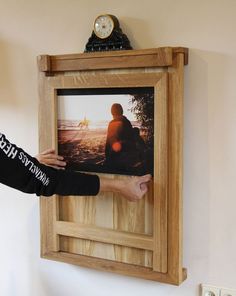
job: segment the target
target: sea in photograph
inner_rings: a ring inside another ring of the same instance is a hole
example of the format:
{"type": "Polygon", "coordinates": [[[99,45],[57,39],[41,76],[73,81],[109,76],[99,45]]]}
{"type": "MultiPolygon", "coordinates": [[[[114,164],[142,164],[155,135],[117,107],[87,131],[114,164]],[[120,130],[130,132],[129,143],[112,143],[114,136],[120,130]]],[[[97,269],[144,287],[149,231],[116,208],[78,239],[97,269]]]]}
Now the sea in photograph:
{"type": "MultiPolygon", "coordinates": [[[[110,121],[103,121],[105,120],[97,121],[93,121],[86,119],[86,117],[82,120],[58,120],[58,124],[57,126],[58,130],[85,130],[86,128],[91,131],[106,130],[107,130],[109,122],[110,121]]],[[[131,123],[133,127],[137,127],[140,128],[140,125],[138,121],[132,121],[131,123]]]]}

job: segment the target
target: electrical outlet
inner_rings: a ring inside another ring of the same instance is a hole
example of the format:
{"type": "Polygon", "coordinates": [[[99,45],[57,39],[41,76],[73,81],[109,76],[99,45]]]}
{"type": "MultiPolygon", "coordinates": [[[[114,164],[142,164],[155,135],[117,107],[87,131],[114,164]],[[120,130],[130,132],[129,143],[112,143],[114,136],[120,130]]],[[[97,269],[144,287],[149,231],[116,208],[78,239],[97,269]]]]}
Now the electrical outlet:
{"type": "Polygon", "coordinates": [[[201,294],[199,295],[204,296],[220,296],[220,288],[218,287],[202,284],[201,287],[201,294]]]}
{"type": "Polygon", "coordinates": [[[222,288],[221,291],[220,296],[236,296],[236,290],[222,288]]]}

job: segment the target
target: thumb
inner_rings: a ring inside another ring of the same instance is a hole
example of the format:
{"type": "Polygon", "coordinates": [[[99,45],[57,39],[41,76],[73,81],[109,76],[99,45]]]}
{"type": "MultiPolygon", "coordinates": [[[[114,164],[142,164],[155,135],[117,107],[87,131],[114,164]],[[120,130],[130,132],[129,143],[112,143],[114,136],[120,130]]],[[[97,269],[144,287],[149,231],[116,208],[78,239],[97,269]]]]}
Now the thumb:
{"type": "Polygon", "coordinates": [[[142,193],[142,194],[146,194],[148,190],[148,187],[146,183],[141,183],[140,185],[140,189],[142,193]]]}
{"type": "Polygon", "coordinates": [[[139,182],[141,183],[145,183],[150,181],[152,177],[150,174],[146,174],[148,175],[144,175],[140,177],[139,182]]]}

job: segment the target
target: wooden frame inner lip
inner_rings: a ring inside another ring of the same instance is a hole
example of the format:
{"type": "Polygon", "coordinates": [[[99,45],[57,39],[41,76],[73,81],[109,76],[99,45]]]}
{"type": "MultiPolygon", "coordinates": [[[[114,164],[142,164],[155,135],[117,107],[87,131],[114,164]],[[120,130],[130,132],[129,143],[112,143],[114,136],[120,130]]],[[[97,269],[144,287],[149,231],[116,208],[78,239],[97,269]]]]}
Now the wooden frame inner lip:
{"type": "Polygon", "coordinates": [[[157,54],[157,53],[170,51],[173,49],[170,47],[159,47],[161,48],[156,48],[146,49],[142,50],[142,49],[135,50],[109,51],[97,52],[81,53],[75,54],[55,55],[51,55],[52,59],[68,59],[75,58],[77,59],[82,58],[80,59],[87,58],[92,58],[90,59],[101,57],[112,57],[133,56],[148,55],[157,54]]]}
{"type": "Polygon", "coordinates": [[[72,222],[56,221],[54,227],[56,234],[65,236],[70,237],[83,239],[95,241],[99,242],[104,243],[119,245],[135,248],[153,251],[153,245],[154,247],[153,238],[151,235],[131,233],[123,231],[119,231],[96,226],[88,225],[77,223],[72,222]]]}
{"type": "Polygon", "coordinates": [[[61,88],[60,82],[61,84],[60,76],[56,77],[48,77],[48,83],[53,94],[57,89],[90,88],[90,89],[97,88],[106,88],[141,87],[151,87],[155,88],[158,82],[165,76],[169,74],[166,72],[158,72],[156,73],[141,73],[123,74],[117,73],[119,74],[111,74],[83,75],[83,79],[78,77],[75,84],[75,79],[70,76],[65,76],[64,79],[66,85],[61,88]]]}
{"type": "MultiPolygon", "coordinates": [[[[55,234],[64,236],[90,240],[115,245],[119,245],[139,249],[153,251],[155,255],[155,272],[166,272],[167,268],[167,251],[167,237],[163,237],[162,243],[156,244],[156,236],[159,231],[163,234],[162,228],[159,221],[159,227],[152,236],[132,233],[120,232],[116,230],[109,230],[109,235],[107,229],[98,228],[81,225],[74,223],[68,224],[71,222],[56,221],[54,227],[55,234]],[[163,254],[161,258],[159,254],[163,254]]],[[[164,105],[166,104],[167,95],[166,86],[168,78],[168,72],[145,73],[132,73],[126,74],[122,73],[114,74],[101,74],[93,75],[87,74],[83,75],[83,79],[69,76],[64,76],[64,82],[63,89],[68,88],[94,88],[131,87],[153,87],[155,95],[155,105],[161,107],[157,109],[156,116],[160,116],[158,109],[162,110],[164,105]],[[161,91],[165,93],[163,103],[159,96],[161,91]]],[[[50,86],[50,92],[55,96],[55,91],[60,88],[61,82],[60,76],[56,77],[48,78],[48,82],[50,86]]],[[[156,225],[159,218],[156,217],[154,225],[156,225]]],[[[154,196],[159,192],[154,190],[154,196]]],[[[159,147],[163,154],[163,147],[159,147]]],[[[164,132],[159,134],[161,134],[163,139],[164,132]]],[[[164,144],[162,139],[160,144],[164,144]]],[[[165,206],[165,215],[167,215],[165,206]]],[[[166,121],[163,125],[166,126],[166,121]]],[[[163,201],[160,205],[159,206],[163,205],[163,201]]],[[[163,116],[166,118],[167,114],[163,116]]]]}

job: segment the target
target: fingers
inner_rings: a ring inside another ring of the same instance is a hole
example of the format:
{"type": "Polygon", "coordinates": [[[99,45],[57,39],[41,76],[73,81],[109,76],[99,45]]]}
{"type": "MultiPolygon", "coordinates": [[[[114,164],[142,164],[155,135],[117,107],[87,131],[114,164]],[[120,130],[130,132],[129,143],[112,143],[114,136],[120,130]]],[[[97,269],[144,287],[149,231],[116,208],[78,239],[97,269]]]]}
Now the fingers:
{"type": "Polygon", "coordinates": [[[40,163],[41,163],[48,166],[58,169],[64,169],[66,165],[66,162],[62,160],[64,160],[65,159],[61,156],[57,155],[54,149],[48,149],[42,152],[38,155],[36,157],[40,163]]]}
{"type": "Polygon", "coordinates": [[[104,178],[100,178],[100,191],[109,191],[118,192],[122,194],[124,198],[126,198],[128,201],[133,202],[137,201],[143,198],[143,196],[147,193],[148,189],[148,183],[151,179],[151,175],[148,175],[150,174],[139,177],[133,177],[117,180],[113,180],[104,178]]]}
{"type": "Polygon", "coordinates": [[[148,183],[151,179],[153,177],[149,174],[145,175],[144,175],[140,177],[139,176],[138,182],[139,190],[139,194],[137,196],[137,200],[142,199],[144,195],[148,192],[148,183]]]}
{"type": "Polygon", "coordinates": [[[42,160],[42,164],[43,163],[50,166],[55,166],[59,168],[64,167],[66,166],[66,162],[61,160],[56,157],[52,158],[46,158],[42,160]]]}
{"type": "Polygon", "coordinates": [[[48,154],[44,156],[44,159],[53,160],[61,160],[65,159],[61,156],[54,154],[48,154]]]}
{"type": "Polygon", "coordinates": [[[51,154],[55,154],[55,149],[49,148],[51,149],[48,149],[40,153],[40,154],[44,155],[51,154]]]}
{"type": "Polygon", "coordinates": [[[46,150],[40,153],[39,155],[44,159],[55,159],[62,160],[64,159],[63,156],[61,156],[57,154],[56,153],[54,149],[49,149],[47,150],[46,150]]]}
{"type": "Polygon", "coordinates": [[[55,169],[61,170],[65,170],[65,167],[59,166],[49,164],[45,164],[55,169]]]}

